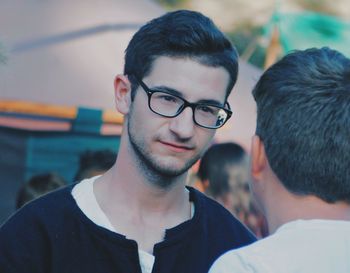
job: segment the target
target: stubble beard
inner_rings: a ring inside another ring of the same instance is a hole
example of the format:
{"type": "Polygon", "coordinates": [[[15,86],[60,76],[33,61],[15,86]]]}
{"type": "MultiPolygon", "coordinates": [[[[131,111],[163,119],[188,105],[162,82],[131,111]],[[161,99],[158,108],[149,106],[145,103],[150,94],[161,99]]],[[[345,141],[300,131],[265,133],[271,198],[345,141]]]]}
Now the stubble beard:
{"type": "Polygon", "coordinates": [[[191,168],[201,156],[201,153],[192,158],[187,161],[182,167],[176,168],[172,168],[168,166],[162,166],[161,162],[152,156],[150,151],[145,148],[145,143],[136,136],[135,130],[133,131],[129,116],[127,127],[127,131],[130,145],[135,158],[136,164],[141,172],[147,177],[150,182],[161,188],[165,189],[170,187],[179,179],[177,179],[191,168]]]}

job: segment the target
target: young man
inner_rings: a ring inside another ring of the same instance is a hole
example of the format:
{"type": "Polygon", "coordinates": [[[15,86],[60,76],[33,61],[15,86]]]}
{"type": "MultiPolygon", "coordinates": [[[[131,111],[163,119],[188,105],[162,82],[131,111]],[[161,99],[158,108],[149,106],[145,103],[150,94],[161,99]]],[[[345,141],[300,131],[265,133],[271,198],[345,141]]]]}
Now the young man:
{"type": "Polygon", "coordinates": [[[72,188],[64,189],[27,205],[0,229],[0,272],[61,272],[116,272],[120,273],[127,272],[207,272],[216,258],[227,250],[249,244],[256,239],[238,220],[233,218],[227,210],[193,189],[185,187],[187,171],[201,156],[209,145],[217,129],[227,121],[231,114],[227,98],[236,81],[237,73],[237,54],[229,41],[208,18],[198,13],[189,11],[179,11],[169,13],[146,24],[134,35],[126,51],[124,74],[115,77],[115,95],[116,107],[125,117],[120,147],[115,165],[104,175],[83,181],[72,188]]]}
{"type": "Polygon", "coordinates": [[[273,235],[254,244],[224,254],[213,266],[209,273],[247,272],[272,273],[270,272],[299,273],[309,272],[326,273],[332,272],[343,273],[350,273],[350,116],[350,61],[341,54],[328,48],[295,51],[288,55],[265,72],[257,84],[253,92],[257,105],[257,130],[252,142],[252,191],[267,217],[269,228],[273,235]]]}

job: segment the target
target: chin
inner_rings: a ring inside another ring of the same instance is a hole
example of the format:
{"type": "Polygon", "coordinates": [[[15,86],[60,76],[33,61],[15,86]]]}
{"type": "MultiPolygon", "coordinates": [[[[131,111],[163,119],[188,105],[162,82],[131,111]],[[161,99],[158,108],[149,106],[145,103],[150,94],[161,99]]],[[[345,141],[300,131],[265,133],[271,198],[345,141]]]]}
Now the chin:
{"type": "Polygon", "coordinates": [[[188,171],[188,169],[194,164],[174,164],[174,162],[170,162],[170,164],[164,164],[164,161],[160,162],[153,162],[152,166],[158,173],[164,176],[170,176],[172,177],[179,176],[188,171]]]}
{"type": "Polygon", "coordinates": [[[170,156],[165,157],[159,156],[160,157],[151,156],[154,158],[149,158],[148,162],[150,167],[161,175],[164,176],[172,177],[179,176],[183,174],[189,170],[197,161],[197,157],[192,158],[188,159],[181,159],[176,157],[170,156]]]}

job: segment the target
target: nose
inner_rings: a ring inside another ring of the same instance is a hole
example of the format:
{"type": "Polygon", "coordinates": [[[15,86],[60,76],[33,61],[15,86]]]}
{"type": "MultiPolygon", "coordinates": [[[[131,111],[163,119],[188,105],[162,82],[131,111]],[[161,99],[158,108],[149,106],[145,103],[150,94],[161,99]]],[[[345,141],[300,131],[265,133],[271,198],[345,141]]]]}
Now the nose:
{"type": "Polygon", "coordinates": [[[195,125],[193,119],[193,111],[190,107],[186,107],[179,115],[173,118],[171,118],[170,123],[169,129],[181,139],[189,139],[193,136],[194,132],[195,125]]]}

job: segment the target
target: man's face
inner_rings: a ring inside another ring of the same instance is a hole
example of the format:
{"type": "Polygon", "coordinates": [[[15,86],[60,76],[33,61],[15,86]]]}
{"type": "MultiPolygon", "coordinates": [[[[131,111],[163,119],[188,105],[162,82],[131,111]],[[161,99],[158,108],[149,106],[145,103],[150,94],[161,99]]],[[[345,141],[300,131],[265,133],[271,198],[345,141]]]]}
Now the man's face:
{"type": "MultiPolygon", "coordinates": [[[[140,85],[137,91],[128,116],[128,135],[131,147],[140,161],[141,168],[144,163],[150,169],[163,176],[177,176],[182,174],[188,170],[201,156],[208,147],[214,135],[216,130],[203,128],[196,125],[193,121],[193,113],[190,107],[185,108],[181,114],[172,118],[163,117],[151,111],[148,106],[148,97],[140,85]]],[[[190,102],[213,102],[223,105],[225,101],[225,96],[229,78],[228,72],[223,68],[208,67],[190,59],[180,58],[160,57],[154,61],[153,69],[150,74],[142,80],[150,89],[165,90],[173,92],[190,102]]]]}

